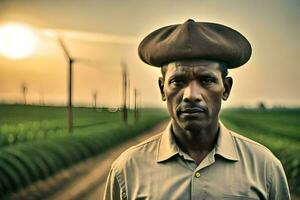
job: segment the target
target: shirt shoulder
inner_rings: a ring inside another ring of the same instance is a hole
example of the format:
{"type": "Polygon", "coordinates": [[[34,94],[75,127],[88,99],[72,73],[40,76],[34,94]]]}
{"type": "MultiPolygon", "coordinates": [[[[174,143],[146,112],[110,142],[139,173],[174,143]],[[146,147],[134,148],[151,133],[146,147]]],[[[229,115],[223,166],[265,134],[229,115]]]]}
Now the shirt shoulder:
{"type": "Polygon", "coordinates": [[[145,162],[156,162],[156,158],[158,149],[160,144],[162,133],[159,133],[129,148],[122,153],[120,155],[112,164],[112,168],[118,171],[128,167],[129,165],[132,167],[138,167],[139,163],[141,163],[145,164],[145,162]]]}
{"type": "Polygon", "coordinates": [[[230,132],[236,145],[236,150],[238,154],[240,161],[243,166],[248,166],[243,170],[246,170],[248,174],[253,174],[253,177],[258,176],[257,181],[261,183],[261,185],[265,185],[268,191],[274,184],[278,184],[274,177],[286,177],[281,163],[279,159],[265,146],[259,143],[237,133],[230,131],[230,132]]]}
{"type": "Polygon", "coordinates": [[[236,144],[236,147],[239,154],[241,154],[246,155],[255,160],[257,159],[261,159],[276,165],[281,165],[281,163],[279,159],[272,153],[272,151],[265,146],[251,139],[241,135],[237,133],[230,130],[231,131],[229,131],[233,138],[236,144]]]}

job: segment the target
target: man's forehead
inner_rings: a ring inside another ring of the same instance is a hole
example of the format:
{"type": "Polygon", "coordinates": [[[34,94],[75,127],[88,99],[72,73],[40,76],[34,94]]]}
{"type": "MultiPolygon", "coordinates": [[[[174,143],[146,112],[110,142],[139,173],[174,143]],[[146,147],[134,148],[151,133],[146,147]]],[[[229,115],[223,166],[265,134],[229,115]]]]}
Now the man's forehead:
{"type": "Polygon", "coordinates": [[[221,64],[217,61],[210,60],[206,60],[200,59],[202,60],[196,60],[193,59],[189,60],[181,60],[172,62],[167,65],[183,66],[190,66],[188,67],[199,66],[207,67],[214,66],[218,66],[221,64]]]}
{"type": "Polygon", "coordinates": [[[169,73],[180,73],[193,72],[191,71],[198,72],[209,72],[220,71],[220,63],[216,61],[204,60],[185,60],[183,61],[178,61],[172,62],[166,65],[168,74],[169,73]]]}

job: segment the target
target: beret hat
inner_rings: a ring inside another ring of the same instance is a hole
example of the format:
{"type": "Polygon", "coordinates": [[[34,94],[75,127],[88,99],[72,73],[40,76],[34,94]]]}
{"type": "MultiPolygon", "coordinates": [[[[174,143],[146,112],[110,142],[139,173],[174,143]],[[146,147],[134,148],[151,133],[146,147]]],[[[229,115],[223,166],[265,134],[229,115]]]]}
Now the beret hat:
{"type": "Polygon", "coordinates": [[[151,33],[143,39],[138,48],[139,57],[146,63],[153,66],[159,67],[178,60],[195,59],[202,59],[218,61],[226,64],[228,68],[236,68],[246,63],[251,58],[251,46],[247,39],[241,34],[235,30],[226,26],[220,24],[204,22],[196,22],[190,19],[185,22],[186,23],[167,26],[161,28],[151,33]]]}

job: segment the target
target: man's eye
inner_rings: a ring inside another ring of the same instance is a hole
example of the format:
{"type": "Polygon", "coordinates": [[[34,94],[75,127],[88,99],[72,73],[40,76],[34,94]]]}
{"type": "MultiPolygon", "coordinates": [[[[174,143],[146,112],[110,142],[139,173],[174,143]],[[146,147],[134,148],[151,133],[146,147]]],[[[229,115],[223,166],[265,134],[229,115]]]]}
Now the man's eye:
{"type": "Polygon", "coordinates": [[[201,79],[201,82],[206,85],[207,85],[211,84],[215,82],[214,78],[208,77],[201,79]]]}
{"type": "Polygon", "coordinates": [[[185,81],[181,79],[173,79],[175,80],[171,80],[170,83],[172,85],[176,86],[180,86],[186,83],[185,82],[185,81]]]}

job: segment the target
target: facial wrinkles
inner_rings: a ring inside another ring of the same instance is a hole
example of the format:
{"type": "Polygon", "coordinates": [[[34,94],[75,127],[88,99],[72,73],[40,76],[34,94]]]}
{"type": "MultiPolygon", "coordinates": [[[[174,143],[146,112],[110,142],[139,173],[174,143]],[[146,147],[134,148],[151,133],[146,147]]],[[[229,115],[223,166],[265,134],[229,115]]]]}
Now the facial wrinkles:
{"type": "MultiPolygon", "coordinates": [[[[175,76],[181,76],[186,77],[188,82],[195,81],[199,81],[203,76],[214,77],[215,83],[210,86],[204,86],[199,82],[198,88],[203,102],[200,104],[205,105],[210,104],[214,102],[218,102],[218,99],[220,99],[220,96],[225,89],[223,83],[221,73],[218,65],[209,65],[211,66],[203,65],[198,65],[200,66],[193,65],[193,67],[190,65],[175,65],[170,65],[166,75],[165,84],[169,84],[169,81],[175,76]]],[[[176,101],[173,101],[173,108],[177,107],[181,103],[185,91],[185,87],[181,88],[177,88],[173,89],[168,85],[165,92],[168,93],[167,98],[173,99],[176,95],[176,101]]]]}
{"type": "Polygon", "coordinates": [[[218,63],[208,62],[189,63],[190,62],[183,62],[179,63],[170,64],[166,70],[164,84],[164,92],[166,97],[168,109],[172,117],[178,126],[185,130],[187,124],[195,127],[205,125],[203,124],[208,124],[217,119],[222,100],[222,96],[225,89],[223,83],[222,74],[218,63]],[[188,108],[201,108],[205,110],[203,114],[199,115],[199,120],[186,121],[186,114],[182,115],[182,111],[188,108]],[[200,98],[191,98],[190,101],[184,101],[184,92],[191,92],[187,90],[193,90],[195,96],[200,98]],[[193,124],[195,123],[200,123],[197,125],[193,124]]]}
{"type": "Polygon", "coordinates": [[[168,70],[169,72],[170,68],[174,70],[172,71],[181,72],[192,71],[193,73],[194,74],[208,72],[210,72],[216,75],[216,71],[220,71],[220,67],[218,63],[203,62],[199,63],[193,62],[175,62],[177,63],[172,63],[168,65],[169,70],[168,70]]]}

